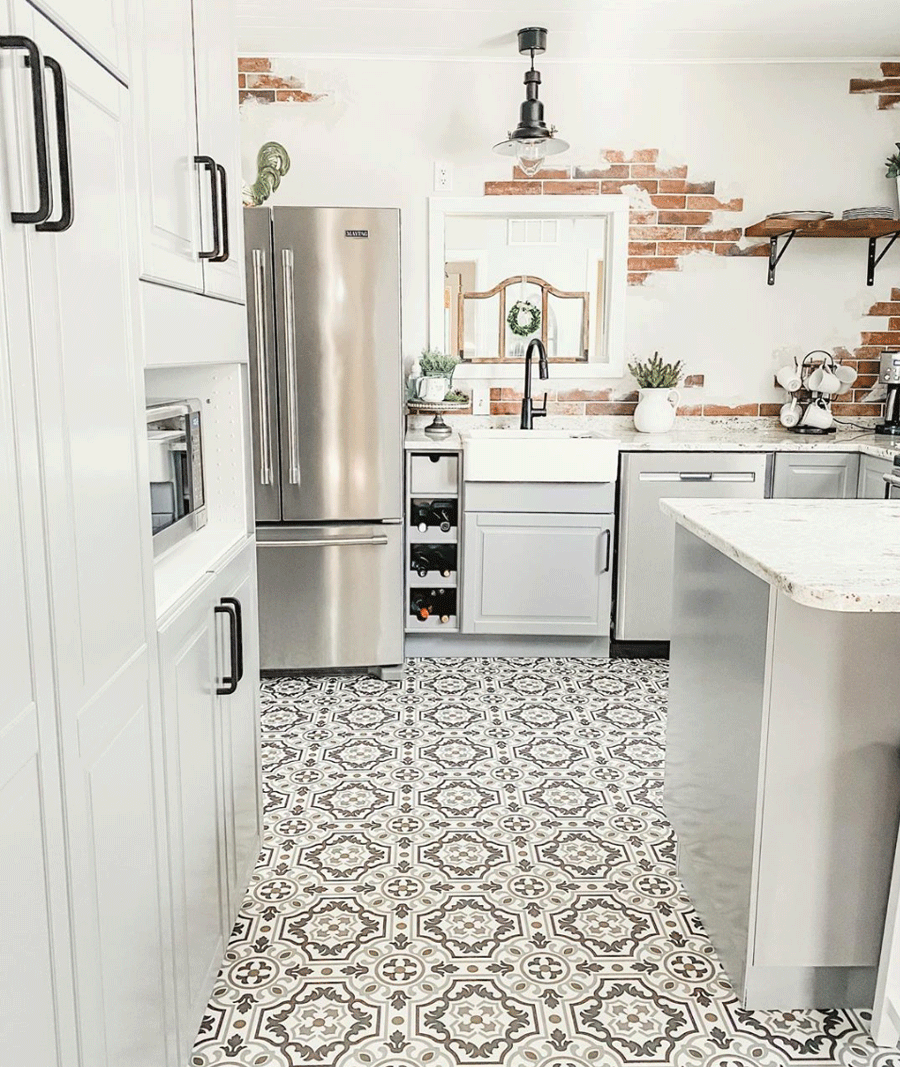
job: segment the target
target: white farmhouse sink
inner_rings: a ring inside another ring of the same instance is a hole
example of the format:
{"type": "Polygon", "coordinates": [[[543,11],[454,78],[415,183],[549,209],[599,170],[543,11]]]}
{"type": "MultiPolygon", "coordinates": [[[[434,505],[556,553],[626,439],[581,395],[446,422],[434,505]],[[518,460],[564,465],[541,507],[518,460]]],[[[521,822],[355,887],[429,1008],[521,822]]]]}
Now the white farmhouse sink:
{"type": "Polygon", "coordinates": [[[464,476],[466,481],[517,482],[562,482],[595,483],[615,481],[617,476],[619,441],[583,433],[549,430],[486,429],[465,432],[461,435],[464,453],[464,476]]]}

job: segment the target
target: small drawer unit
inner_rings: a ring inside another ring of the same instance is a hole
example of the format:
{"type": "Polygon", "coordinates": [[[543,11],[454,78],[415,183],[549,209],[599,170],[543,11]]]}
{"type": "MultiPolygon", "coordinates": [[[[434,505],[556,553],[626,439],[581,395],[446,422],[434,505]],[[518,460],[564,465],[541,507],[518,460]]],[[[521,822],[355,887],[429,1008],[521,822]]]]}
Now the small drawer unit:
{"type": "Polygon", "coordinates": [[[434,454],[412,454],[410,465],[410,491],[413,496],[422,495],[438,495],[457,494],[458,490],[459,458],[457,454],[434,454]]]}
{"type": "Polygon", "coordinates": [[[410,453],[407,468],[406,627],[407,633],[420,633],[432,629],[450,632],[458,632],[458,613],[460,544],[459,531],[459,456],[457,452],[435,453],[410,453]]]}

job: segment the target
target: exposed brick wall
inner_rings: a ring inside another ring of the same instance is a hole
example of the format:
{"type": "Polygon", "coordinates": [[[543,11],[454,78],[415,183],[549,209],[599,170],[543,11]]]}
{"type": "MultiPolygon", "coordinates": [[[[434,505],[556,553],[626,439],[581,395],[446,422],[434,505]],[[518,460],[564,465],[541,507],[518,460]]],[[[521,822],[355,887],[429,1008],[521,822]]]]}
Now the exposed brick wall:
{"type": "Polygon", "coordinates": [[[743,236],[743,228],[711,229],[714,211],[741,212],[744,202],[739,198],[723,201],[716,197],[716,181],[690,181],[687,165],[664,167],[658,165],[659,150],[644,148],[628,154],[614,148],[603,151],[607,166],[595,168],[577,166],[544,169],[531,179],[516,166],[512,181],[490,181],[485,183],[485,195],[588,195],[625,193],[631,200],[629,241],[628,280],[630,285],[642,285],[652,272],[680,270],[682,257],[695,254],[729,256],[768,253],[767,242],[744,249],[738,243],[743,236]]]}
{"type": "Polygon", "coordinates": [[[238,62],[238,92],[240,104],[252,99],[260,103],[309,103],[323,99],[326,94],[308,91],[301,80],[291,75],[277,70],[279,60],[266,57],[239,57],[238,62]]]}
{"type": "Polygon", "coordinates": [[[878,110],[887,110],[900,107],[900,62],[886,62],[881,64],[881,78],[867,79],[851,78],[849,90],[851,94],[876,94],[878,98],[877,104],[878,110]]]}

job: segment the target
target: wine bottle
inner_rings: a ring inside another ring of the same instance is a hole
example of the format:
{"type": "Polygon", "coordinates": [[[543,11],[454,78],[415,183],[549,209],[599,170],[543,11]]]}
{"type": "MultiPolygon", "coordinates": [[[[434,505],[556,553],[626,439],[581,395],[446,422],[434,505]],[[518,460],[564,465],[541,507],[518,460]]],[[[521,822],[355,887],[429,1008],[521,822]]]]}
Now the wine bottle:
{"type": "Polygon", "coordinates": [[[437,567],[442,577],[449,577],[455,567],[455,560],[453,559],[455,547],[451,545],[434,546],[437,550],[437,567]]]}
{"type": "Polygon", "coordinates": [[[431,509],[429,505],[424,503],[413,502],[412,509],[412,525],[416,525],[419,532],[426,532],[429,526],[431,509]]]}
{"type": "Polygon", "coordinates": [[[442,532],[449,532],[452,527],[456,525],[457,513],[456,502],[452,500],[434,500],[432,506],[432,523],[439,526],[442,532]]]}
{"type": "Polygon", "coordinates": [[[434,594],[432,590],[431,595],[425,594],[424,592],[414,596],[411,601],[411,613],[415,614],[419,621],[424,622],[430,617],[434,610],[434,594]]]}
{"type": "Polygon", "coordinates": [[[411,568],[421,577],[425,578],[434,565],[433,553],[430,546],[417,545],[419,546],[413,546],[411,554],[411,568]]]}

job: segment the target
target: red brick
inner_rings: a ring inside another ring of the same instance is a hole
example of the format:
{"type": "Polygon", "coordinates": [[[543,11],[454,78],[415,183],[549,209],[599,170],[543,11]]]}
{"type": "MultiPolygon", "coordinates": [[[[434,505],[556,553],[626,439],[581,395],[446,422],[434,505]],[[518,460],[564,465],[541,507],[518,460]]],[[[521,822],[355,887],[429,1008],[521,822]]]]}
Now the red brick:
{"type": "Polygon", "coordinates": [[[636,286],[643,285],[649,275],[648,273],[634,272],[629,272],[627,276],[627,284],[631,286],[636,286]]]}
{"type": "Polygon", "coordinates": [[[603,158],[612,163],[626,163],[626,158],[624,152],[620,150],[606,149],[601,152],[603,158]]]}
{"type": "Polygon", "coordinates": [[[868,311],[868,315],[873,316],[900,316],[900,302],[895,302],[880,302],[873,305],[868,311]]]}
{"type": "Polygon", "coordinates": [[[708,195],[714,194],[716,185],[715,181],[708,181],[706,182],[690,182],[686,183],[686,192],[695,194],[708,195]]]}
{"type": "Polygon", "coordinates": [[[688,183],[681,179],[661,179],[659,182],[659,191],[661,194],[672,193],[686,194],[687,190],[688,183]]]}
{"type": "Polygon", "coordinates": [[[900,331],[900,318],[890,318],[887,325],[889,331],[900,331]]]}
{"type": "Polygon", "coordinates": [[[631,161],[637,163],[654,163],[658,159],[659,149],[638,149],[633,152],[631,156],[631,161]]]}
{"type": "Polygon", "coordinates": [[[314,102],[322,98],[323,94],[311,93],[302,89],[287,89],[276,91],[276,99],[281,102],[301,102],[303,103],[314,102]]]}
{"type": "Polygon", "coordinates": [[[623,180],[605,180],[601,181],[601,192],[605,194],[612,194],[621,193],[627,187],[637,187],[649,193],[656,193],[658,190],[658,181],[652,180],[621,179],[623,180]]]}
{"type": "Polygon", "coordinates": [[[242,73],[238,75],[238,88],[246,88],[246,75],[242,73]]]}
{"type": "Polygon", "coordinates": [[[513,180],[550,180],[567,179],[571,176],[570,167],[550,168],[541,169],[535,175],[527,175],[518,165],[513,168],[513,180]]]}
{"type": "Polygon", "coordinates": [[[565,195],[595,195],[599,193],[600,183],[596,181],[583,181],[570,180],[566,181],[544,181],[543,186],[543,193],[552,195],[556,194],[565,195]]]}
{"type": "Polygon", "coordinates": [[[739,211],[743,210],[743,202],[742,198],[735,198],[727,202],[723,202],[713,196],[697,195],[688,195],[687,200],[687,208],[690,210],[724,210],[739,211]]]}
{"type": "Polygon", "coordinates": [[[859,374],[853,384],[855,390],[869,391],[879,382],[879,375],[876,371],[875,373],[859,374]]]}
{"type": "Polygon", "coordinates": [[[628,262],[628,270],[641,272],[654,271],[676,270],[680,269],[677,259],[673,258],[653,257],[641,257],[633,258],[629,257],[628,262]]]}
{"type": "Polygon", "coordinates": [[[677,414],[684,416],[701,416],[703,412],[702,405],[698,404],[694,405],[680,405],[677,409],[677,414]]]}
{"type": "Polygon", "coordinates": [[[238,95],[240,104],[250,99],[254,99],[261,103],[270,103],[275,101],[275,94],[274,90],[240,90],[238,95]]]}
{"type": "Polygon", "coordinates": [[[759,403],[751,403],[732,406],[717,404],[703,404],[703,416],[757,416],[759,413],[759,403]]]}
{"type": "Polygon", "coordinates": [[[761,403],[759,406],[759,412],[760,416],[768,416],[777,417],[780,413],[781,403],[761,403]]]}
{"type": "Polygon", "coordinates": [[[574,167],[574,179],[617,179],[628,178],[630,175],[630,167],[626,164],[610,164],[607,168],[600,168],[574,167]]]}
{"type": "Polygon", "coordinates": [[[636,226],[632,225],[629,229],[630,240],[641,241],[676,240],[683,240],[685,233],[684,228],[675,226],[636,226]]]}
{"type": "Polygon", "coordinates": [[[634,257],[639,256],[652,256],[656,255],[658,245],[654,242],[639,242],[631,241],[629,244],[629,255],[634,257]]]}
{"type": "Polygon", "coordinates": [[[248,88],[267,89],[274,89],[295,88],[296,84],[293,79],[286,79],[281,76],[270,73],[249,73],[245,75],[248,88]]]}
{"type": "Polygon", "coordinates": [[[705,376],[702,374],[692,374],[686,376],[683,382],[684,387],[688,388],[699,387],[703,387],[705,380],[705,376]]]}
{"type": "Polygon", "coordinates": [[[703,227],[688,227],[685,236],[687,240],[724,241],[738,241],[743,235],[743,230],[739,228],[724,230],[710,230],[703,227]]]}
{"type": "Polygon", "coordinates": [[[520,412],[520,405],[508,402],[495,402],[491,401],[490,410],[491,415],[518,415],[520,412]]]}
{"type": "Polygon", "coordinates": [[[668,168],[660,168],[653,164],[635,163],[631,165],[631,173],[633,177],[642,178],[683,179],[687,176],[687,166],[679,166],[668,168]]]}
{"type": "Polygon", "coordinates": [[[697,242],[679,241],[677,242],[663,242],[658,245],[658,255],[663,256],[680,256],[703,252],[713,252],[714,246],[712,242],[697,242]]]}
{"type": "MultiPolygon", "coordinates": [[[[576,403],[561,403],[548,401],[547,409],[549,414],[554,415],[585,415],[585,405],[576,403]]],[[[538,396],[539,390],[536,390],[534,395],[538,396]]]]}
{"type": "Polygon", "coordinates": [[[884,77],[889,78],[900,78],[900,62],[893,62],[889,61],[881,63],[881,70],[884,77]]]}
{"type": "Polygon", "coordinates": [[[900,302],[900,288],[893,288],[891,291],[891,296],[890,298],[892,302],[900,302]]]}
{"type": "Polygon", "coordinates": [[[251,72],[267,71],[271,70],[271,59],[262,57],[238,57],[238,71],[251,72]]]}
{"type": "Polygon", "coordinates": [[[702,226],[710,221],[711,217],[710,212],[667,210],[660,210],[658,216],[658,222],[662,225],[695,226],[702,226]]]}
{"type": "Polygon", "coordinates": [[[833,413],[840,416],[880,416],[882,413],[882,404],[878,403],[845,403],[837,400],[833,405],[833,413]]]}
{"type": "Polygon", "coordinates": [[[663,209],[681,209],[685,208],[685,196],[674,194],[657,194],[650,197],[652,203],[655,207],[663,209]]]}
{"type": "Polygon", "coordinates": [[[862,332],[861,337],[862,345],[875,345],[900,346],[900,333],[886,332],[862,332]]]}
{"type": "Polygon", "coordinates": [[[883,95],[879,97],[877,108],[882,111],[894,109],[900,106],[900,94],[894,95],[883,95]]]}
{"type": "Polygon", "coordinates": [[[769,253],[769,243],[765,241],[743,248],[735,245],[729,254],[742,257],[768,257],[769,253]]]}
{"type": "Polygon", "coordinates": [[[578,402],[582,403],[589,402],[609,401],[611,394],[610,389],[598,390],[569,389],[571,390],[561,390],[558,394],[558,399],[563,402],[578,402]]]}
{"type": "Polygon", "coordinates": [[[490,400],[501,400],[501,389],[496,387],[492,387],[489,392],[490,400]]]}
{"type": "Polygon", "coordinates": [[[880,371],[880,362],[878,361],[861,360],[857,362],[856,367],[859,375],[870,374],[878,375],[880,371]]]}
{"type": "Polygon", "coordinates": [[[540,195],[542,191],[542,183],[538,181],[491,181],[485,182],[484,189],[485,195],[540,195]]]}
{"type": "Polygon", "coordinates": [[[900,87],[892,78],[887,77],[883,79],[859,79],[855,78],[850,80],[850,86],[849,90],[851,94],[866,93],[876,93],[895,90],[900,87]]]}
{"type": "Polygon", "coordinates": [[[585,414],[590,416],[605,415],[633,415],[636,405],[634,402],[599,402],[585,404],[585,414]]]}
{"type": "Polygon", "coordinates": [[[657,219],[657,212],[652,209],[641,210],[632,206],[629,213],[630,223],[634,225],[654,224],[657,219]]]}

